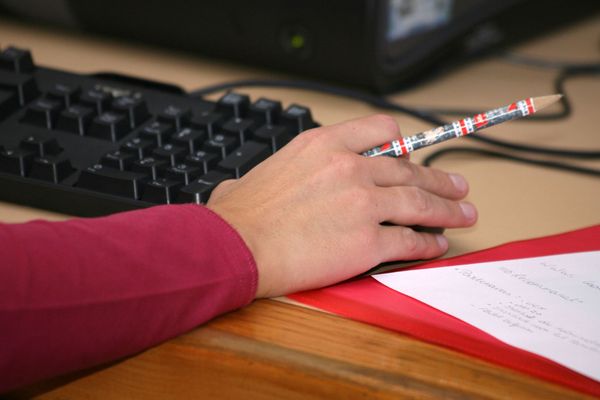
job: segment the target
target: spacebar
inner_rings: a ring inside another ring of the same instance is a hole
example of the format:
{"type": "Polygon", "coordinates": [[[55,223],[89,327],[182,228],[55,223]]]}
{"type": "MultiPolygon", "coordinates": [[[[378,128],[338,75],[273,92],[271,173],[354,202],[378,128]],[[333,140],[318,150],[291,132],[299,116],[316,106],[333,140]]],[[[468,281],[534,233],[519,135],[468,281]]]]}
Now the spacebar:
{"type": "Polygon", "coordinates": [[[142,194],[141,192],[142,186],[141,181],[148,176],[142,173],[126,171],[122,171],[98,165],[82,170],[76,186],[87,189],[114,195],[136,199],[140,198],[142,194]]]}

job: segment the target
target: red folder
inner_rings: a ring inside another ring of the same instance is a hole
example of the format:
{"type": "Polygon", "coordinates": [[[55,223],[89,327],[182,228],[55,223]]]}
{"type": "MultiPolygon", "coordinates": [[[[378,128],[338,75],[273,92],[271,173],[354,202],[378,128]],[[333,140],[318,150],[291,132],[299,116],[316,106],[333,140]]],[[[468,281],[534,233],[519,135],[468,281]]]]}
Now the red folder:
{"type": "MultiPolygon", "coordinates": [[[[405,295],[388,288],[371,277],[365,277],[326,288],[294,294],[289,297],[293,300],[350,318],[411,335],[422,340],[457,350],[467,354],[596,396],[600,396],[600,383],[575,372],[548,359],[506,344],[486,333],[458,319],[405,295]]],[[[417,269],[542,256],[566,253],[600,250],[600,225],[570,232],[536,239],[514,242],[489,249],[451,258],[424,263],[409,269],[417,269]]]]}

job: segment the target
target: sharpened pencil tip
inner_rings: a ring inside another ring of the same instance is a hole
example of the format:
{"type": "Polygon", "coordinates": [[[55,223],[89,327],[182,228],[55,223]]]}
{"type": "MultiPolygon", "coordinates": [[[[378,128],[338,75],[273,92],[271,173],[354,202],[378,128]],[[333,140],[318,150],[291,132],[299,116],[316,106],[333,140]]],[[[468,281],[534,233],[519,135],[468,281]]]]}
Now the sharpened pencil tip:
{"type": "Polygon", "coordinates": [[[560,100],[563,96],[562,94],[553,94],[555,95],[551,95],[536,97],[532,99],[536,111],[538,111],[560,100]]]}

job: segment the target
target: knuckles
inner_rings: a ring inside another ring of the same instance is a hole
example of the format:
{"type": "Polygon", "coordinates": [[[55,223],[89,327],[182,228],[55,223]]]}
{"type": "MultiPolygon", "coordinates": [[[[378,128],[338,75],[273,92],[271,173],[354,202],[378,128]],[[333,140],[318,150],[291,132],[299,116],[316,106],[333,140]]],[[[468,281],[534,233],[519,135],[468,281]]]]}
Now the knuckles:
{"type": "Polygon", "coordinates": [[[419,255],[420,246],[419,245],[419,240],[417,234],[409,228],[405,228],[401,230],[402,234],[401,240],[407,257],[412,258],[419,255]]]}
{"type": "Polygon", "coordinates": [[[402,159],[398,159],[394,161],[396,161],[400,164],[400,168],[398,170],[399,178],[402,183],[411,183],[416,181],[418,177],[418,172],[416,166],[407,160],[402,159]]]}
{"type": "Polygon", "coordinates": [[[357,175],[361,171],[362,167],[361,163],[362,159],[358,156],[354,154],[343,152],[335,152],[330,155],[329,160],[327,166],[332,172],[340,177],[352,177],[357,175]]]}
{"type": "Polygon", "coordinates": [[[296,136],[289,144],[303,149],[308,148],[315,146],[323,146],[326,139],[324,133],[325,128],[314,128],[301,133],[296,136]]]}
{"type": "Polygon", "coordinates": [[[408,193],[410,201],[409,201],[416,213],[420,215],[429,214],[431,211],[432,204],[430,196],[423,190],[417,187],[407,187],[406,189],[408,193]]]}
{"type": "Polygon", "coordinates": [[[370,122],[380,127],[387,132],[398,133],[400,129],[395,119],[387,114],[376,114],[369,117],[370,122]]]}

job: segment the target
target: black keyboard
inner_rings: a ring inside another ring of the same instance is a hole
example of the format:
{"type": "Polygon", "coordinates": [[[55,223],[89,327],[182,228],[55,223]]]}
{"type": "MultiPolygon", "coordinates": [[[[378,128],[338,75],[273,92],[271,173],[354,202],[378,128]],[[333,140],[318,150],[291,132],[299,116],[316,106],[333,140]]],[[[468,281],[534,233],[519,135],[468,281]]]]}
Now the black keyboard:
{"type": "Polygon", "coordinates": [[[225,179],[238,178],[275,152],[302,131],[317,126],[308,107],[293,104],[284,109],[279,101],[261,98],[251,102],[248,96],[230,91],[215,102],[189,96],[182,90],[174,86],[115,74],[81,75],[35,65],[29,51],[10,47],[0,52],[0,200],[81,216],[95,216],[160,204],[183,203],[205,203],[214,187],[225,179]]]}

